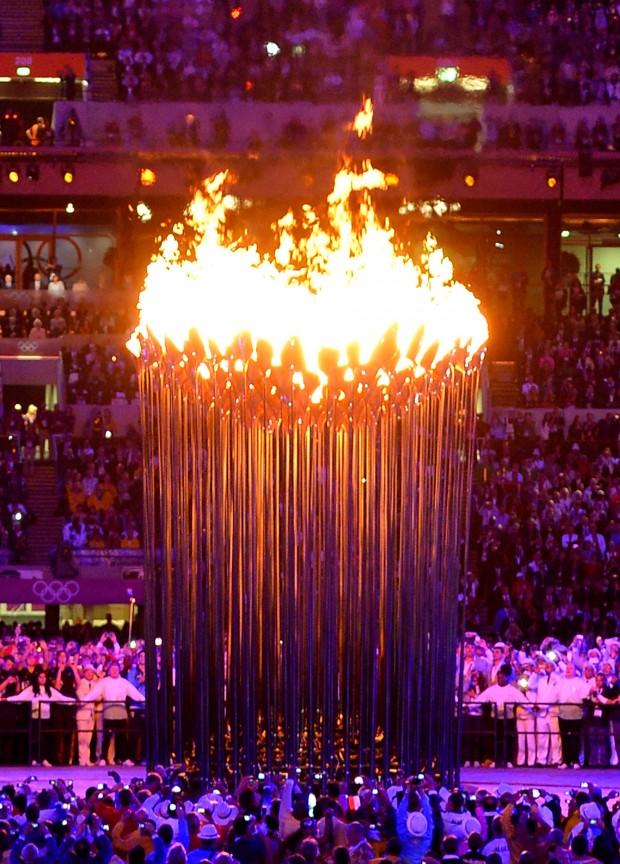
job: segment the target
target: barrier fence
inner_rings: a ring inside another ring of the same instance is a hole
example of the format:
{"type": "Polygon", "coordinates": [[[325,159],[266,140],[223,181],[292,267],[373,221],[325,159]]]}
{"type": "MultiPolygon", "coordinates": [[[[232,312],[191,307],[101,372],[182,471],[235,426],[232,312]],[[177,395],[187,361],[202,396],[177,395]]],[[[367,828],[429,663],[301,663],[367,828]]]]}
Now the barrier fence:
{"type": "Polygon", "coordinates": [[[604,703],[587,700],[581,703],[507,703],[503,706],[474,702],[466,703],[463,707],[461,746],[461,764],[483,764],[531,766],[540,765],[559,765],[601,767],[616,765],[620,756],[620,704],[604,703]]]}
{"type": "Polygon", "coordinates": [[[48,762],[55,765],[93,763],[103,758],[110,762],[130,760],[139,763],[143,758],[144,724],[144,705],[128,705],[124,702],[64,702],[39,699],[31,702],[9,700],[0,701],[0,765],[18,765],[48,762]]]}
{"type": "MultiPolygon", "coordinates": [[[[620,756],[620,704],[603,705],[587,701],[581,704],[534,703],[509,703],[502,707],[491,704],[469,703],[464,704],[461,744],[461,764],[492,763],[499,765],[582,765],[586,767],[609,767],[617,764],[620,756]]],[[[137,763],[144,759],[145,710],[143,705],[109,702],[64,702],[41,700],[30,702],[2,700],[0,704],[0,764],[27,765],[47,761],[54,765],[91,763],[104,758],[109,762],[130,760],[137,763]]]]}

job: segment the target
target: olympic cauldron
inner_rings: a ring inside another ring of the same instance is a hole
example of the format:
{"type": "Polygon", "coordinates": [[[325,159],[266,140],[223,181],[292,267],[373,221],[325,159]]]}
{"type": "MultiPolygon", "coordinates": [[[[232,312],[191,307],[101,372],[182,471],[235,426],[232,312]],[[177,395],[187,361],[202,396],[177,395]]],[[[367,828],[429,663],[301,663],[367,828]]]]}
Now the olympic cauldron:
{"type": "Polygon", "coordinates": [[[431,767],[450,779],[455,769],[454,665],[459,603],[463,592],[477,384],[488,329],[473,294],[452,279],[451,265],[429,237],[419,265],[395,250],[393,231],[376,216],[370,190],[385,187],[385,176],[368,162],[338,172],[323,220],[310,206],[276,224],[277,250],[269,259],[227,230],[226,174],[209,178],[150,265],[140,301],[140,323],[129,344],[138,361],[144,443],[148,748],[151,763],[185,758],[206,778],[300,765],[318,771],[380,774],[431,767]]]}

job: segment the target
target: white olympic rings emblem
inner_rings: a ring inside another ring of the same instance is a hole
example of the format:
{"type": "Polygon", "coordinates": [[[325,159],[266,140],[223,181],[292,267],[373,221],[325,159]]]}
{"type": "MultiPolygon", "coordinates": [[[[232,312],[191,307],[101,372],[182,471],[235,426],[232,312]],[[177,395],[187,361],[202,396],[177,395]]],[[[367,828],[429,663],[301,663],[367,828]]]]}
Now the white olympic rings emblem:
{"type": "Polygon", "coordinates": [[[38,580],[33,583],[32,589],[33,593],[45,604],[64,603],[68,603],[79,593],[80,587],[75,580],[64,581],[56,580],[46,581],[42,580],[38,580]]]}
{"type": "Polygon", "coordinates": [[[19,350],[24,353],[32,353],[37,350],[39,343],[34,341],[19,341],[18,346],[19,350]]]}

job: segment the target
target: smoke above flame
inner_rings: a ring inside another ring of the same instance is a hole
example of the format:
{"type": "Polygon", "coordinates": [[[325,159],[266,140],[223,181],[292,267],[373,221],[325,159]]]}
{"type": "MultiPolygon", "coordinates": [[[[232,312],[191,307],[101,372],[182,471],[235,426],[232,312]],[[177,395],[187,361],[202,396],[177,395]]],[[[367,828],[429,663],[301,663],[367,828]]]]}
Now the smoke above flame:
{"type": "MultiPolygon", "coordinates": [[[[342,369],[374,363],[377,376],[408,370],[418,378],[458,350],[465,364],[472,361],[488,339],[487,323],[472,292],[453,278],[452,264],[429,234],[419,264],[396,249],[393,227],[378,218],[370,193],[386,188],[386,175],[365,159],[358,167],[350,161],[336,174],[323,219],[309,204],[297,215],[290,211],[274,225],[278,247],[272,256],[263,255],[243,238],[231,239],[227,227],[232,201],[226,193],[226,171],[208,178],[187,209],[185,224],[176,225],[149,266],[139,302],[140,322],[127,346],[138,356],[145,340],[155,340],[164,351],[167,340],[183,353],[194,333],[199,335],[205,360],[239,357],[240,338],[255,352],[258,343],[270,343],[270,366],[279,366],[295,344],[299,366],[326,382],[322,357],[328,350],[342,369]]],[[[351,127],[361,139],[372,131],[372,104],[367,100],[351,127]]]]}

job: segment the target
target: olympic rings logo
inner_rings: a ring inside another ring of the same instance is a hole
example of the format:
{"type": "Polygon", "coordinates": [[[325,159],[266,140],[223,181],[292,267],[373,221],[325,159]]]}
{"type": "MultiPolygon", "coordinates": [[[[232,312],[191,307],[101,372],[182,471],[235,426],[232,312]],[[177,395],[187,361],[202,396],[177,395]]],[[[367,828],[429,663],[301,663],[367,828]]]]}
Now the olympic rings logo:
{"type": "Polygon", "coordinates": [[[23,353],[32,353],[38,349],[39,343],[34,341],[19,341],[18,346],[19,350],[23,353]]]}
{"type": "Polygon", "coordinates": [[[45,604],[53,604],[58,603],[62,604],[70,602],[80,591],[80,585],[74,580],[65,581],[55,580],[48,581],[42,580],[38,580],[33,583],[32,590],[35,596],[45,604]]]}

